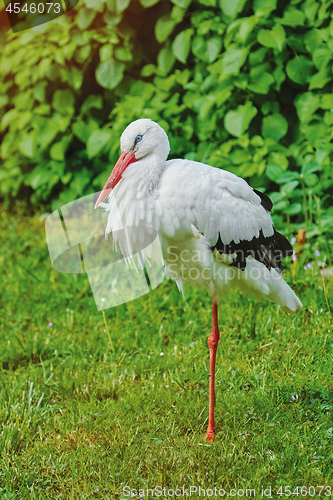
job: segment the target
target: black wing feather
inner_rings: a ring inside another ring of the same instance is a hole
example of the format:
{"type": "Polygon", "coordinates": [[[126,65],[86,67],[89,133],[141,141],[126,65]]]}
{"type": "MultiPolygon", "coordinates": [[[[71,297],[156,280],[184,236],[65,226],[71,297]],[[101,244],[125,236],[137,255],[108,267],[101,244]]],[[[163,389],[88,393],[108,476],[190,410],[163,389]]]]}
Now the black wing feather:
{"type": "Polygon", "coordinates": [[[268,196],[261,192],[253,188],[253,190],[261,199],[261,204],[266,210],[270,212],[272,210],[273,204],[273,203],[268,196]]]}
{"type": "Polygon", "coordinates": [[[230,265],[238,268],[244,270],[246,266],[246,258],[250,256],[261,262],[269,269],[273,268],[278,270],[280,273],[283,269],[282,262],[281,263],[283,257],[290,257],[293,253],[292,247],[289,241],[281,234],[274,230],[274,235],[265,238],[261,229],[258,237],[254,237],[251,241],[242,240],[237,244],[233,241],[226,245],[222,242],[220,233],[216,245],[211,247],[212,253],[215,249],[221,254],[232,254],[236,253],[236,256],[230,265]]]}

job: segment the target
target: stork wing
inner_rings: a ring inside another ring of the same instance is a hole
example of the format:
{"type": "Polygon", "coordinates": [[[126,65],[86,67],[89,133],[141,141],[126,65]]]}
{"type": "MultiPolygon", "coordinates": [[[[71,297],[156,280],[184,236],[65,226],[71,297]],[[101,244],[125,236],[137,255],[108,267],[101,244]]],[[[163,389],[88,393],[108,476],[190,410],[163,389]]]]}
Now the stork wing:
{"type": "Polygon", "coordinates": [[[272,203],[267,196],[251,188],[246,181],[233,174],[201,163],[185,160],[172,160],[167,162],[166,167],[161,178],[160,187],[161,202],[164,208],[161,220],[161,229],[171,238],[179,232],[183,233],[190,232],[191,223],[204,235],[213,251],[216,249],[219,253],[232,254],[236,253],[233,264],[241,269],[245,269],[247,256],[251,255],[269,268],[282,269],[280,257],[292,254],[292,248],[288,240],[275,231],[269,211],[272,207],[272,203]]]}

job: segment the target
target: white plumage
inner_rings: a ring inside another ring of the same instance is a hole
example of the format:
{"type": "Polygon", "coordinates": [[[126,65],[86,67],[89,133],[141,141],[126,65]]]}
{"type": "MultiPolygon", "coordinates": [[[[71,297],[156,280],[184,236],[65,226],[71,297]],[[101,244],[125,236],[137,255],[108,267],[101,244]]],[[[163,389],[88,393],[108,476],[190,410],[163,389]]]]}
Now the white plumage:
{"type": "MultiPolygon", "coordinates": [[[[149,226],[158,231],[167,275],[176,281],[181,291],[183,281],[208,291],[216,300],[237,286],[244,293],[252,293],[257,298],[265,297],[278,303],[286,312],[297,313],[303,305],[282,278],[280,261],[282,244],[282,255],[289,255],[291,247],[282,236],[275,232],[269,211],[263,205],[269,201],[263,194],[258,194],[242,179],[231,173],[197,162],[179,159],[166,161],[170,149],[167,135],[159,125],[148,119],[142,119],[131,123],[121,135],[122,160],[118,162],[98,200],[96,207],[109,194],[108,202],[102,205],[109,213],[105,236],[122,227],[149,226]]],[[[138,243],[132,239],[127,249],[122,241],[116,241],[124,254],[135,251],[138,243]]]]}
{"type": "Polygon", "coordinates": [[[121,155],[96,203],[95,208],[109,195],[107,202],[102,205],[109,214],[105,233],[107,238],[111,233],[115,245],[130,261],[136,251],[140,264],[161,258],[161,252],[152,245],[149,235],[153,231],[158,232],[166,274],[176,281],[181,291],[183,281],[202,289],[207,289],[213,298],[212,311],[212,332],[208,340],[210,352],[209,414],[206,438],[210,442],[215,437],[214,409],[215,395],[215,372],[216,352],[220,335],[218,327],[217,301],[232,289],[238,287],[245,293],[253,293],[258,299],[265,297],[278,303],[285,312],[297,313],[303,305],[282,277],[281,257],[291,255],[292,251],[290,243],[281,235],[275,231],[269,212],[273,205],[268,197],[251,188],[245,181],[230,173],[201,163],[185,160],[167,160],[170,148],[167,135],[159,125],[147,118],[130,123],[121,136],[121,155]]]}

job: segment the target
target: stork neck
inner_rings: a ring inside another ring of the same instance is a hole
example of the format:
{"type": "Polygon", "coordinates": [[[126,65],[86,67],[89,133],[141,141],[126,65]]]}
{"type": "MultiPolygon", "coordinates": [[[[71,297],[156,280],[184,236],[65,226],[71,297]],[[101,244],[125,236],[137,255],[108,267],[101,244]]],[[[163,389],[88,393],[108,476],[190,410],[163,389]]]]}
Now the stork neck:
{"type": "Polygon", "coordinates": [[[160,177],[165,166],[165,160],[161,158],[161,156],[155,153],[150,153],[129,166],[123,176],[124,180],[131,179],[133,188],[136,190],[142,190],[151,195],[156,188],[160,177]]]}

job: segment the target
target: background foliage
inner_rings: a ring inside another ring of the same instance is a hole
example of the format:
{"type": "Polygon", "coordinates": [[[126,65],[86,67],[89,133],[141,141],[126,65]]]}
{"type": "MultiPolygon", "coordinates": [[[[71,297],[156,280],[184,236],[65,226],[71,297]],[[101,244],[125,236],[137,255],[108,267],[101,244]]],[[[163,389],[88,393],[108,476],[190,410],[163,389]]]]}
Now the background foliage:
{"type": "Polygon", "coordinates": [[[6,34],[0,60],[0,134],[1,143],[0,188],[2,196],[30,196],[32,202],[51,202],[53,209],[78,197],[99,190],[119,154],[119,136],[128,123],[140,117],[148,117],[159,122],[170,135],[172,156],[198,160],[226,169],[246,178],[253,186],[268,192],[275,204],[275,224],[288,223],[288,233],[300,227],[307,227],[309,237],[324,233],[330,237],[333,232],[333,208],[330,202],[333,186],[333,172],[331,166],[333,123],[332,67],[333,49],[333,6],[330,1],[300,0],[233,0],[84,0],[66,15],[36,29],[6,34]]]}

